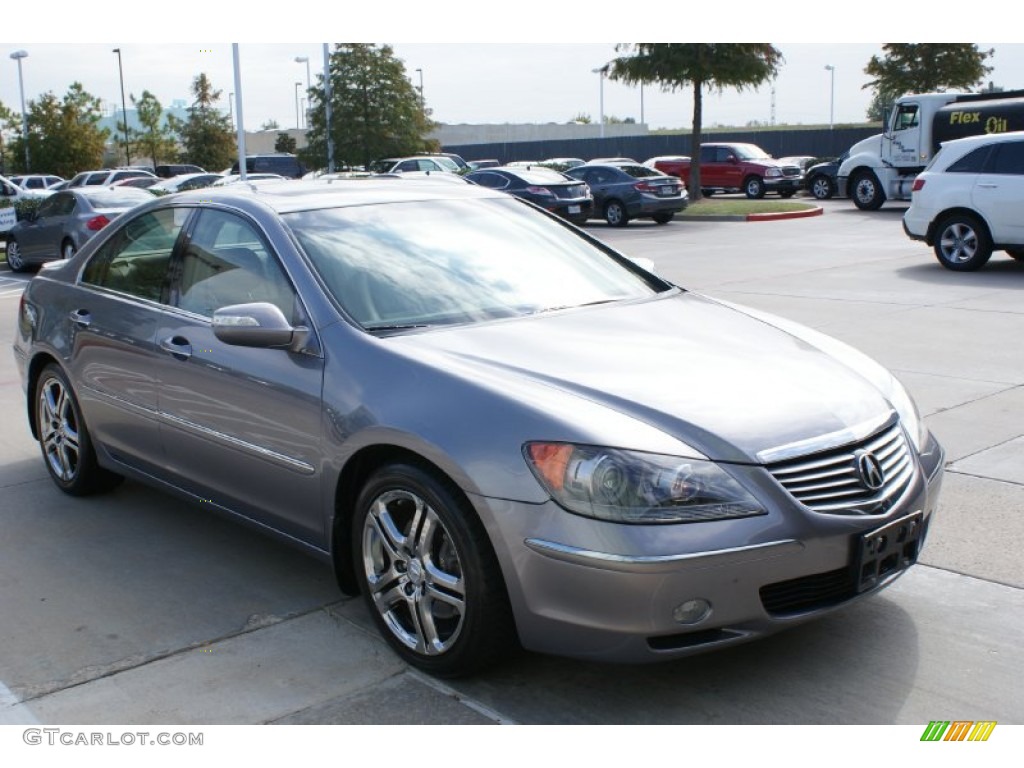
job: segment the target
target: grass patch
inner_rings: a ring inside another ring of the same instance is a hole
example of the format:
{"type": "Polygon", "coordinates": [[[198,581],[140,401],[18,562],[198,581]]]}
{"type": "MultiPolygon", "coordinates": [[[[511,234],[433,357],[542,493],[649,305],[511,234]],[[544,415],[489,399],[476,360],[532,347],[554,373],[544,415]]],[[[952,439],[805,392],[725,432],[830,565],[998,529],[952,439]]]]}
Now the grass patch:
{"type": "Polygon", "coordinates": [[[684,216],[731,215],[745,215],[755,213],[783,213],[808,210],[818,207],[813,204],[785,200],[757,200],[735,199],[727,200],[703,199],[697,202],[692,203],[679,215],[684,216]]]}

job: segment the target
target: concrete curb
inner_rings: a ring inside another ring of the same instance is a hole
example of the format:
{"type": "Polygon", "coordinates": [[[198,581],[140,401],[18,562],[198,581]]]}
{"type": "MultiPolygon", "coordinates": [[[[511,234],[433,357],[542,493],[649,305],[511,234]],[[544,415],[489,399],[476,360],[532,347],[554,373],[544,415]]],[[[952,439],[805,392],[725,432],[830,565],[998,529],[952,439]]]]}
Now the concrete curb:
{"type": "Polygon", "coordinates": [[[823,215],[824,211],[823,207],[815,207],[804,211],[769,213],[754,213],[743,215],[704,215],[680,216],[676,220],[685,221],[740,222],[749,222],[770,221],[801,218],[823,215]]]}

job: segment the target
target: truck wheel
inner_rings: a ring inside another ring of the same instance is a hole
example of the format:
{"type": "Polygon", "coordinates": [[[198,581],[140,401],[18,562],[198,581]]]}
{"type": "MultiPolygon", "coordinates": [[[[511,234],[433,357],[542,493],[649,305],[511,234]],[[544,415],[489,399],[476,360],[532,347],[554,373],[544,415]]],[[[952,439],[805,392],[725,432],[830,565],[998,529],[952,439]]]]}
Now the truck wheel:
{"type": "Polygon", "coordinates": [[[936,230],[937,234],[934,245],[934,252],[939,262],[946,268],[956,271],[974,271],[983,266],[990,258],[992,251],[992,244],[985,226],[972,216],[957,212],[942,220],[936,230]]]}
{"type": "Polygon", "coordinates": [[[1024,261],[1024,249],[1015,248],[1013,249],[1007,249],[1006,253],[1012,258],[1019,261],[1024,261]]]}
{"type": "Polygon", "coordinates": [[[852,178],[852,195],[855,205],[862,210],[877,210],[882,206],[886,199],[877,176],[871,172],[860,172],[852,178]]]}
{"type": "Polygon", "coordinates": [[[821,200],[831,199],[835,193],[832,182],[827,176],[821,175],[817,175],[812,180],[810,184],[810,190],[814,198],[821,200]]]}
{"type": "Polygon", "coordinates": [[[715,190],[702,188],[701,193],[703,197],[710,197],[714,194],[715,190]]]}
{"type": "Polygon", "coordinates": [[[752,176],[745,180],[744,185],[745,194],[748,199],[762,199],[765,195],[765,186],[763,181],[760,177],[752,176]]]}

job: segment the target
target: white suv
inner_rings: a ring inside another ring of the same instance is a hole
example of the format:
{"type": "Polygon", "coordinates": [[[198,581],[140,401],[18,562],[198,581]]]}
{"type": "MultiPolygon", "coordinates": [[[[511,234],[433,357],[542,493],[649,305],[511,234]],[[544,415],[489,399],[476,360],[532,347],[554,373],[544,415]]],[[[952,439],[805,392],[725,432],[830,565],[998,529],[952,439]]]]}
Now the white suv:
{"type": "Polygon", "coordinates": [[[1024,131],[976,136],[946,142],[923,172],[914,181],[911,204],[903,219],[904,230],[910,238],[924,241],[933,247],[937,258],[943,266],[956,271],[974,271],[986,263],[994,250],[1003,250],[1014,259],[1024,260],[1024,131]]]}

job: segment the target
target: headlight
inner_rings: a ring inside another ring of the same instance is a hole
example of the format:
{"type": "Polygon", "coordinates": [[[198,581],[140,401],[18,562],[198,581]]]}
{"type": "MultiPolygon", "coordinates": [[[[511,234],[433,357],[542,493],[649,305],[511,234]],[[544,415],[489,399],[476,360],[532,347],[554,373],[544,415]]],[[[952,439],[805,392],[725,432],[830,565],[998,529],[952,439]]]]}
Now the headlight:
{"type": "Polygon", "coordinates": [[[766,170],[765,175],[767,177],[778,177],[782,176],[782,170],[777,168],[770,168],[766,170]]]}
{"type": "Polygon", "coordinates": [[[919,454],[927,441],[928,430],[914,402],[900,381],[890,374],[887,390],[883,390],[890,403],[896,410],[916,450],[919,454]]]}
{"type": "Polygon", "coordinates": [[[751,494],[712,461],[584,445],[534,442],[524,445],[524,455],[533,473],[558,504],[571,511],[589,517],[619,523],[648,524],[694,522],[735,518],[766,514],[765,510],[751,494]]]}

